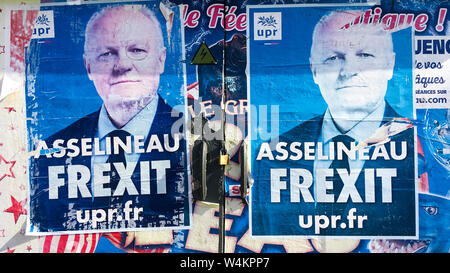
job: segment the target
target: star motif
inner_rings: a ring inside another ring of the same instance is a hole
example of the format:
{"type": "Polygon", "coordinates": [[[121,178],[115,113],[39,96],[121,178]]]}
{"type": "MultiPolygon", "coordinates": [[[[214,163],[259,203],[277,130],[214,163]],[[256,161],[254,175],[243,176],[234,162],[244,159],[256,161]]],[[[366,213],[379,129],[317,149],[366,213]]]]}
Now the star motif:
{"type": "Polygon", "coordinates": [[[14,215],[14,220],[16,224],[17,222],[17,221],[20,215],[26,215],[27,213],[26,209],[24,207],[27,199],[23,200],[24,201],[18,202],[12,195],[11,198],[12,206],[5,210],[3,211],[6,212],[13,213],[14,215]]]}
{"type": "Polygon", "coordinates": [[[7,246],[7,251],[4,253],[14,253],[15,249],[11,249],[8,247],[7,246]]]}
{"type": "Polygon", "coordinates": [[[15,176],[12,170],[16,162],[17,161],[9,161],[11,162],[6,161],[0,154],[0,181],[1,181],[6,177],[8,176],[9,177],[15,178],[15,176]],[[11,165],[8,170],[7,164],[8,165],[11,165]]]}
{"type": "Polygon", "coordinates": [[[29,253],[32,249],[31,245],[27,245],[26,251],[27,250],[29,253]]]}

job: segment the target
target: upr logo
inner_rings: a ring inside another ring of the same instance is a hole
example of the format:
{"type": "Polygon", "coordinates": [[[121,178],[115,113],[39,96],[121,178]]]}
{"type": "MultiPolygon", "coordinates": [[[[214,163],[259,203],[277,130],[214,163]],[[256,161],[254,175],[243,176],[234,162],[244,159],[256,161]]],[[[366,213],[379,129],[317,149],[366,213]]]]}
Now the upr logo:
{"type": "Polygon", "coordinates": [[[281,12],[268,12],[266,13],[254,13],[254,40],[282,40],[282,25],[281,12]]]}
{"type": "Polygon", "coordinates": [[[47,38],[53,38],[55,37],[54,28],[54,18],[52,9],[47,11],[39,11],[38,15],[35,21],[32,39],[47,38]]]}

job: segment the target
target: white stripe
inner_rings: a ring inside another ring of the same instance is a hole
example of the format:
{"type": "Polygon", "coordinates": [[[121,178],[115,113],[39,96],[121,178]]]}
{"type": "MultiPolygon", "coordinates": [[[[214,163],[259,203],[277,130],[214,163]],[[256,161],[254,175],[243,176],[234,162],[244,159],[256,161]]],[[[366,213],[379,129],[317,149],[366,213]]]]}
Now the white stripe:
{"type": "Polygon", "coordinates": [[[71,235],[73,234],[69,235],[68,240],[67,240],[65,248],[64,253],[71,253],[71,249],[72,249],[74,243],[75,235],[71,235]]]}
{"type": "Polygon", "coordinates": [[[60,237],[58,236],[51,236],[52,238],[51,237],[51,242],[50,246],[49,253],[56,253],[57,251],[57,249],[60,237]]]}
{"type": "Polygon", "coordinates": [[[75,253],[80,253],[84,244],[86,234],[80,234],[80,239],[78,243],[77,247],[75,251],[75,253]]]}
{"type": "Polygon", "coordinates": [[[85,253],[89,253],[92,242],[93,236],[92,234],[88,234],[87,237],[87,245],[85,249],[85,253]]]}
{"type": "Polygon", "coordinates": [[[45,236],[39,236],[39,242],[38,249],[39,253],[43,253],[44,248],[45,236]]]}

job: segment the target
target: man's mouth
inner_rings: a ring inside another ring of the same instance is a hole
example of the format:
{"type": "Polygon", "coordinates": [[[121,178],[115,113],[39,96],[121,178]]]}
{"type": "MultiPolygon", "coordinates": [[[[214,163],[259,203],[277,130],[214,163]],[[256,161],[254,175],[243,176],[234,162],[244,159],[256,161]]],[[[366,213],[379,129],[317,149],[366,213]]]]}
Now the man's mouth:
{"type": "Polygon", "coordinates": [[[112,86],[119,84],[132,83],[136,83],[140,81],[136,80],[119,80],[121,81],[117,81],[110,84],[112,86]]]}
{"type": "Polygon", "coordinates": [[[370,252],[375,253],[418,253],[425,252],[431,242],[430,240],[392,240],[379,239],[375,240],[371,240],[368,245],[370,252]]]}
{"type": "Polygon", "coordinates": [[[362,85],[345,85],[343,86],[337,87],[336,90],[346,89],[351,88],[364,88],[368,86],[362,85]]]}

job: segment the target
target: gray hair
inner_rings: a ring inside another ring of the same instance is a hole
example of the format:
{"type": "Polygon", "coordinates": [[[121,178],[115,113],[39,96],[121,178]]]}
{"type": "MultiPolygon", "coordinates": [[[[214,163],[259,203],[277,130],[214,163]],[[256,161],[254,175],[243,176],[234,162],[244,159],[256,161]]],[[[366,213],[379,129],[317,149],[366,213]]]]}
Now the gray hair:
{"type": "Polygon", "coordinates": [[[155,36],[156,40],[156,44],[158,49],[164,49],[164,41],[160,23],[155,14],[152,10],[143,5],[123,5],[115,6],[108,6],[93,14],[89,20],[86,26],[85,32],[85,36],[84,51],[87,52],[90,38],[90,34],[95,30],[95,23],[101,18],[108,13],[115,10],[121,9],[130,10],[134,12],[139,12],[148,18],[151,23],[151,25],[156,34],[155,36]]]}
{"type": "Polygon", "coordinates": [[[386,42],[389,47],[390,51],[393,51],[392,36],[390,31],[384,29],[381,23],[375,24],[366,24],[360,23],[356,25],[352,24],[354,20],[358,17],[358,14],[362,15],[364,11],[362,10],[335,10],[329,12],[323,16],[321,18],[315,26],[313,32],[312,38],[311,55],[312,57],[314,48],[317,46],[318,38],[319,34],[326,25],[328,23],[333,19],[338,16],[345,16],[346,14],[350,14],[355,16],[351,22],[350,20],[344,25],[340,26],[340,30],[345,31],[350,31],[359,27],[359,31],[363,27],[371,28],[376,34],[386,38],[385,42],[386,42]]]}

